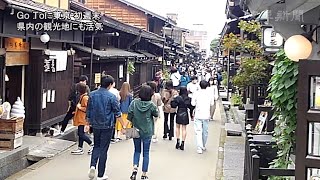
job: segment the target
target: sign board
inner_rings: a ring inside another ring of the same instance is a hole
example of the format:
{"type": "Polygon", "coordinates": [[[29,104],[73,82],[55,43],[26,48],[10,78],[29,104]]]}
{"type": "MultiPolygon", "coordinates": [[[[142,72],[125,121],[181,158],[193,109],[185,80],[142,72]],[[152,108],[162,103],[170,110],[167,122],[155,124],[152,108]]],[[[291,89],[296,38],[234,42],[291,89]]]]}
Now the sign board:
{"type": "Polygon", "coordinates": [[[101,82],[101,73],[95,73],[95,81],[94,79],[95,83],[96,84],[100,84],[101,82]]]}
{"type": "Polygon", "coordinates": [[[23,42],[23,39],[17,38],[5,38],[5,45],[6,51],[10,51],[23,52],[29,52],[29,43],[27,42],[23,42]]]}
{"type": "Polygon", "coordinates": [[[120,79],[123,78],[124,74],[124,69],[123,64],[120,64],[119,67],[119,77],[120,79]]]}
{"type": "Polygon", "coordinates": [[[267,51],[272,51],[272,49],[278,49],[282,47],[284,43],[284,40],[282,36],[278,33],[271,27],[263,27],[263,42],[262,46],[267,49],[269,50],[267,51]]]}
{"type": "Polygon", "coordinates": [[[56,71],[56,59],[52,58],[47,58],[49,59],[45,59],[44,62],[44,72],[48,73],[51,72],[55,73],[56,71]]]}
{"type": "Polygon", "coordinates": [[[6,66],[15,66],[28,65],[29,63],[29,53],[27,52],[7,52],[6,55],[6,66]]]}

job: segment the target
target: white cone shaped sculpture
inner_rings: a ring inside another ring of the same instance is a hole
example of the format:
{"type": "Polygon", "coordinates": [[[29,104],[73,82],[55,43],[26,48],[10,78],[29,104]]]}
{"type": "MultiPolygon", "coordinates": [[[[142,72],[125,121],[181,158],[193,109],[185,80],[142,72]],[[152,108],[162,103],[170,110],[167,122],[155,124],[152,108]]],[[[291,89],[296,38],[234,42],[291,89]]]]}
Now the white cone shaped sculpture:
{"type": "Polygon", "coordinates": [[[17,100],[12,107],[11,112],[11,117],[18,117],[25,118],[25,108],[23,103],[20,98],[19,96],[17,99],[17,100]]]}

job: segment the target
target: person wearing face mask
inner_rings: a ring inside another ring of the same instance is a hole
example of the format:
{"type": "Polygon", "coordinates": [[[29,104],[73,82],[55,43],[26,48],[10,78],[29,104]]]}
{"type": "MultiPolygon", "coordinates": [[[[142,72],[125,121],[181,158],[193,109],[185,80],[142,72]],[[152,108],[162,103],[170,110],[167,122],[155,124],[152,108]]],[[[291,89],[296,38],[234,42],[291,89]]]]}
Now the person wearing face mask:
{"type": "Polygon", "coordinates": [[[210,77],[208,83],[209,87],[208,85],[207,90],[210,92],[207,94],[211,94],[214,98],[215,103],[213,104],[215,105],[211,106],[210,110],[211,116],[210,115],[211,119],[209,120],[213,120],[214,113],[216,108],[216,101],[217,101],[219,97],[218,93],[217,80],[215,80],[215,79],[211,77],[211,79],[210,77]]]}
{"type": "MultiPolygon", "coordinates": [[[[191,82],[187,84],[188,97],[189,96],[192,100],[192,98],[195,92],[196,93],[199,89],[200,91],[200,87],[198,83],[198,78],[196,76],[192,76],[191,78],[191,82]]],[[[191,120],[195,119],[194,118],[194,112],[195,106],[191,106],[190,109],[191,120]]]]}

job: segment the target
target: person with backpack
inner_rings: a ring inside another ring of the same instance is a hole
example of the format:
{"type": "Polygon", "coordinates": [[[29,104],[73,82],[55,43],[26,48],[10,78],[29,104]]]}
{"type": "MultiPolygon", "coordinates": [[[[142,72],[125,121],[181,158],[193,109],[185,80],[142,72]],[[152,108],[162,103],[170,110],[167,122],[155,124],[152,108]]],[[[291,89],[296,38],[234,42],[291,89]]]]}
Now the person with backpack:
{"type": "Polygon", "coordinates": [[[88,101],[89,97],[86,91],[86,85],[81,83],[79,83],[77,88],[78,88],[80,95],[80,99],[78,103],[77,104],[74,117],[73,120],[73,125],[78,127],[78,138],[79,136],[78,148],[75,150],[71,152],[71,154],[76,155],[80,155],[84,154],[83,145],[84,141],[85,142],[89,145],[90,145],[90,150],[89,148],[88,154],[91,154],[93,149],[93,143],[90,139],[86,134],[85,131],[85,127],[89,125],[86,119],[86,113],[88,101]]]}
{"type": "Polygon", "coordinates": [[[173,82],[169,80],[169,81],[166,82],[166,86],[161,95],[162,101],[164,105],[163,107],[164,117],[164,134],[163,139],[165,139],[169,137],[170,142],[174,136],[174,121],[176,113],[176,108],[172,108],[171,106],[171,102],[174,98],[174,97],[178,96],[178,94],[177,90],[174,89],[173,82]],[[169,118],[169,114],[170,116],[170,127],[168,124],[169,118]]]}
{"type": "Polygon", "coordinates": [[[80,94],[78,88],[79,84],[85,84],[86,86],[86,93],[90,94],[90,89],[88,85],[87,87],[88,77],[84,75],[81,75],[79,79],[79,83],[73,85],[71,88],[68,99],[68,104],[69,104],[67,112],[63,120],[60,124],[61,125],[60,134],[63,135],[66,128],[68,124],[69,120],[71,120],[74,116],[75,110],[80,98],[80,94]]]}
{"type": "Polygon", "coordinates": [[[172,101],[171,102],[171,107],[174,108],[178,108],[176,118],[176,136],[177,138],[176,149],[179,149],[184,150],[184,145],[186,138],[187,133],[187,129],[186,128],[189,123],[189,116],[188,109],[190,109],[191,105],[191,99],[192,98],[188,97],[188,92],[186,87],[182,86],[180,89],[179,96],[178,96],[172,101]],[[182,135],[182,140],[180,143],[180,131],[182,135]]]}
{"type": "Polygon", "coordinates": [[[186,87],[189,82],[190,82],[190,78],[189,77],[186,73],[187,72],[182,72],[182,74],[180,80],[180,87],[186,87]]]}

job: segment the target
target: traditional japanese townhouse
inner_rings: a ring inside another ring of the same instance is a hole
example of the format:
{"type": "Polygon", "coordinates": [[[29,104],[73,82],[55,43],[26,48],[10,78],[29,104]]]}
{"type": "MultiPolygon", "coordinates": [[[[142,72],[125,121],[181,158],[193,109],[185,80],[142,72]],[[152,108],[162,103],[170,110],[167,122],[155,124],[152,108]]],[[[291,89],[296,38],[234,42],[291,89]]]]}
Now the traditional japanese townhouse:
{"type": "Polygon", "coordinates": [[[1,0],[0,5],[1,9],[0,13],[1,17],[0,40],[1,52],[1,90],[1,98],[13,104],[18,97],[21,97],[26,109],[26,116],[24,126],[25,134],[34,134],[41,131],[44,128],[55,124],[61,120],[67,109],[67,99],[70,87],[73,82],[73,58],[68,51],[70,43],[77,44],[82,44],[84,35],[83,31],[65,31],[61,30],[62,22],[72,22],[76,25],[77,21],[65,20],[40,19],[46,12],[69,11],[69,0],[47,1],[48,5],[39,2],[16,0],[1,0]],[[55,30],[53,26],[46,26],[46,30],[43,24],[52,22],[58,24],[55,30]],[[35,15],[43,14],[34,19],[35,15]]]}
{"type": "MultiPolygon", "coordinates": [[[[99,78],[103,72],[112,75],[115,79],[117,88],[120,88],[123,82],[129,81],[132,87],[137,87],[147,81],[152,79],[152,74],[155,74],[161,63],[159,60],[162,55],[162,52],[160,48],[156,47],[151,48],[152,45],[149,41],[157,42],[163,45],[164,38],[156,34],[121,22],[104,14],[101,21],[104,25],[104,31],[92,34],[87,33],[85,37],[85,46],[75,45],[73,46],[76,50],[78,54],[76,60],[82,63],[82,70],[83,74],[87,74],[92,80],[92,88],[96,87],[99,83],[99,78]],[[128,66],[135,66],[135,72],[129,75],[128,66]],[[91,62],[92,64],[92,70],[91,67],[91,62]]],[[[92,9],[84,7],[83,3],[72,1],[71,6],[80,10],[94,11],[92,9]]]]}
{"type": "MultiPolygon", "coordinates": [[[[84,2],[86,6],[99,11],[123,23],[128,24],[146,31],[148,31],[164,37],[165,37],[164,30],[166,28],[171,28],[177,25],[173,20],[168,18],[161,16],[142,7],[134,4],[125,0],[88,0],[84,2]]],[[[166,41],[165,43],[165,51],[162,52],[163,60],[170,62],[169,58],[173,56],[175,57],[177,53],[174,48],[170,47],[170,42],[166,41]],[[169,46],[168,49],[166,46],[169,46]]],[[[157,47],[163,48],[163,44],[157,47]]],[[[157,65],[162,65],[162,63],[157,65]]]]}

